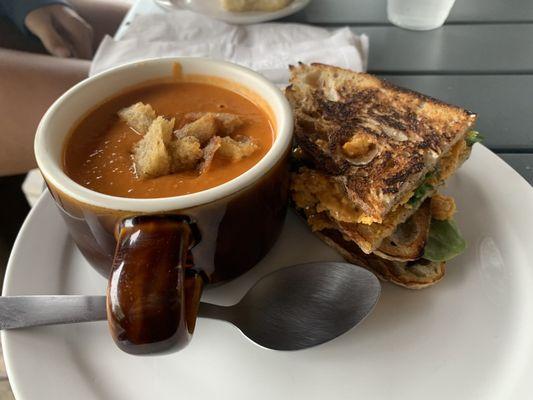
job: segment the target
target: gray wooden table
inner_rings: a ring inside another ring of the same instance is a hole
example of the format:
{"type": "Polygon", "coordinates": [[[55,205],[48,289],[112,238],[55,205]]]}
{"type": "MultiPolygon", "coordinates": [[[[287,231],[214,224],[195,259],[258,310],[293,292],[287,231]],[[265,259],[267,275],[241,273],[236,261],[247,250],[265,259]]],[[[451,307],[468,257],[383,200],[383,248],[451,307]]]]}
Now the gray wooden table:
{"type": "MultiPolygon", "coordinates": [[[[457,0],[449,18],[444,27],[432,31],[418,32],[401,29],[391,25],[386,19],[386,0],[313,0],[306,9],[284,20],[332,27],[348,25],[357,33],[366,33],[370,39],[369,72],[377,74],[393,82],[454,104],[458,104],[478,113],[479,117],[477,128],[485,138],[484,144],[497,153],[529,182],[533,185],[533,0],[457,0]]],[[[159,11],[153,0],[137,0],[117,33],[118,38],[124,33],[129,23],[136,15],[159,11]]]]}

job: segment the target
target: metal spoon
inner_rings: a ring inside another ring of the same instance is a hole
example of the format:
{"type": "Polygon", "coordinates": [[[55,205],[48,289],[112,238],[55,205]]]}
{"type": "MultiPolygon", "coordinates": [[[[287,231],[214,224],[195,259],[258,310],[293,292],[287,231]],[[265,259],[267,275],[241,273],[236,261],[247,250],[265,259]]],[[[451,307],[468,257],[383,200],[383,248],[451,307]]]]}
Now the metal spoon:
{"type": "MultiPolygon", "coordinates": [[[[276,350],[295,350],[311,347],[331,340],[349,330],[363,320],[373,309],[379,297],[381,288],[378,280],[371,272],[352,264],[336,262],[317,262],[296,265],[278,270],[260,279],[237,304],[228,307],[205,303],[200,304],[199,317],[223,320],[233,323],[248,337],[259,345],[276,350]]],[[[105,296],[59,296],[20,296],[0,297],[0,329],[12,329],[44,325],[72,323],[102,320],[106,319],[105,296]]]]}

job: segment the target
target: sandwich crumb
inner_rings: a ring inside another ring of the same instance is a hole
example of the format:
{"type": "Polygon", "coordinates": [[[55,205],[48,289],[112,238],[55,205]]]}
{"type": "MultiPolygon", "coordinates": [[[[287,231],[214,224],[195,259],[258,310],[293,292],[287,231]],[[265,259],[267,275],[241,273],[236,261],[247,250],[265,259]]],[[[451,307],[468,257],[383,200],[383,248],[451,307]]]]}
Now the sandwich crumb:
{"type": "Polygon", "coordinates": [[[456,211],[456,206],[454,198],[437,193],[431,197],[431,203],[430,207],[431,211],[431,215],[434,219],[441,220],[447,220],[452,218],[456,211]]]}

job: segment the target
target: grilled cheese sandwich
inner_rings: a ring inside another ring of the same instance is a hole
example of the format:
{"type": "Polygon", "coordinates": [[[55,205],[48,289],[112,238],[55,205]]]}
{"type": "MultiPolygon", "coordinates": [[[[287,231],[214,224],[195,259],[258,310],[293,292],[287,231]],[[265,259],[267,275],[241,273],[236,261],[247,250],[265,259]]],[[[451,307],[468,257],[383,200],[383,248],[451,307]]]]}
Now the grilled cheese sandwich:
{"type": "MultiPolygon", "coordinates": [[[[308,222],[312,230],[328,243],[364,266],[379,271],[381,277],[407,287],[419,288],[427,286],[441,279],[445,270],[446,252],[429,252],[440,255],[432,260],[424,258],[426,246],[435,246],[430,234],[433,219],[448,221],[456,210],[453,200],[436,194],[439,189],[470,155],[471,146],[468,142],[468,134],[476,118],[475,114],[409,90],[399,88],[368,74],[358,73],[321,64],[291,66],[291,81],[285,92],[295,114],[295,140],[297,148],[291,185],[292,200],[296,209],[308,222]],[[413,278],[414,270],[418,276],[425,267],[428,272],[422,281],[413,278]],[[435,195],[436,201],[428,200],[435,195]]],[[[450,235],[459,234],[454,225],[439,224],[450,235]]],[[[455,242],[454,256],[460,249],[461,239],[455,242]]]]}

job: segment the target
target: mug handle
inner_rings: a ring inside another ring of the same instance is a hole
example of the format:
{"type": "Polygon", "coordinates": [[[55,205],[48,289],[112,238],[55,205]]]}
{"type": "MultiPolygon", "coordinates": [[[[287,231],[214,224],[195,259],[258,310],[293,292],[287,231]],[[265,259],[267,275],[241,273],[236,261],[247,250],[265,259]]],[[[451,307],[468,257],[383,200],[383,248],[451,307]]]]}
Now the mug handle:
{"type": "Polygon", "coordinates": [[[179,350],[187,345],[193,335],[204,280],[201,273],[195,270],[190,249],[201,239],[198,230],[189,217],[180,215],[143,215],[127,218],[118,223],[116,231],[117,243],[107,289],[107,317],[113,339],[120,349],[131,354],[145,354],[179,350]]]}

